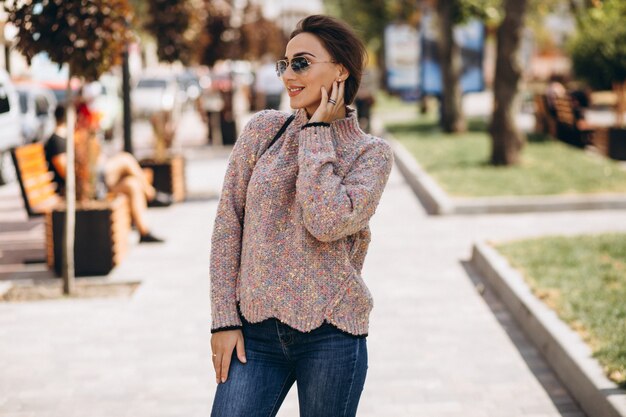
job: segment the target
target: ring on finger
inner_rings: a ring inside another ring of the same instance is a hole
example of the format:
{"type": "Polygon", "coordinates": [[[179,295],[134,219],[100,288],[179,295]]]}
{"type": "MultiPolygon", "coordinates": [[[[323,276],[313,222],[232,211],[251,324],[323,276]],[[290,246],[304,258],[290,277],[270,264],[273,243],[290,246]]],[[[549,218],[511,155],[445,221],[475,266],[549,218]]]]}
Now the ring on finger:
{"type": "Polygon", "coordinates": [[[336,105],[336,101],[332,99],[328,99],[328,102],[334,105],[336,105]]]}

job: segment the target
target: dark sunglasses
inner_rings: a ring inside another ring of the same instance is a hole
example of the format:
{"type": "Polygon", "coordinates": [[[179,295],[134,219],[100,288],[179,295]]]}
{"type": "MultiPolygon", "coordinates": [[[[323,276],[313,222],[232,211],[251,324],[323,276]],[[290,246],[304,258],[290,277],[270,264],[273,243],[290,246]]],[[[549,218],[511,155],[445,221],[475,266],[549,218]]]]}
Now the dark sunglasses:
{"type": "Polygon", "coordinates": [[[289,65],[293,71],[298,74],[304,72],[310,65],[318,63],[333,63],[336,61],[326,61],[310,62],[305,56],[299,56],[294,58],[290,61],[285,59],[276,61],[276,72],[278,77],[281,77],[287,69],[289,65]]]}

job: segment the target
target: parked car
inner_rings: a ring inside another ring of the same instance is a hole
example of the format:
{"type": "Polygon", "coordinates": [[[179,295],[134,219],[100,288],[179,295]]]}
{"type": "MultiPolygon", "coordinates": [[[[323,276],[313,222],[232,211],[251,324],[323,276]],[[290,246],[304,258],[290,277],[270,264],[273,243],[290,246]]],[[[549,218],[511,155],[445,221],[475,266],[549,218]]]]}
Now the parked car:
{"type": "Polygon", "coordinates": [[[20,119],[19,100],[13,84],[9,76],[6,71],[0,69],[0,152],[6,151],[12,147],[18,146],[22,144],[22,139],[20,129],[20,119]]]}
{"type": "Polygon", "coordinates": [[[157,112],[164,111],[178,113],[181,105],[178,94],[179,88],[175,78],[166,76],[143,76],[138,82],[131,92],[131,103],[133,115],[140,117],[148,117],[157,112]]]}
{"type": "MultiPolygon", "coordinates": [[[[67,80],[42,80],[38,81],[40,86],[48,88],[52,91],[58,103],[63,105],[67,105],[67,101],[66,97],[67,91],[67,80]]],[[[77,78],[73,78],[70,84],[72,89],[72,94],[74,97],[78,94],[80,87],[81,83],[77,78]]]]}
{"type": "Polygon", "coordinates": [[[183,72],[178,74],[176,77],[177,82],[179,86],[179,95],[181,102],[186,104],[190,104],[194,102],[200,96],[201,90],[198,77],[192,70],[188,69],[183,72]]]}
{"type": "Polygon", "coordinates": [[[19,84],[16,87],[19,97],[21,116],[21,131],[23,139],[25,143],[44,141],[54,132],[55,126],[54,111],[57,105],[57,101],[52,91],[44,87],[40,87],[35,85],[19,84]]]}

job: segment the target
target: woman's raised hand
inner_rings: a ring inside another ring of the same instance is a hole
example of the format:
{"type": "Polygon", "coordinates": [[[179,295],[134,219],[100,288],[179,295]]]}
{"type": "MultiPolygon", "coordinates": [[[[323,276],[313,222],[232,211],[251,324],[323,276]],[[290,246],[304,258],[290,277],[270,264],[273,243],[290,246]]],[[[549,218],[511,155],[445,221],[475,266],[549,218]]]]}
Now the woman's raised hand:
{"type": "Polygon", "coordinates": [[[309,121],[309,123],[322,122],[329,123],[335,120],[340,119],[345,117],[344,91],[345,87],[345,83],[342,81],[334,81],[332,87],[330,98],[326,89],[323,85],[321,88],[321,101],[319,106],[309,121]]]}
{"type": "Polygon", "coordinates": [[[227,330],[218,332],[213,334],[211,340],[212,356],[212,360],[216,375],[216,383],[224,383],[227,379],[232,357],[233,350],[236,350],[239,361],[246,364],[243,333],[238,329],[236,330],[227,330]]]}

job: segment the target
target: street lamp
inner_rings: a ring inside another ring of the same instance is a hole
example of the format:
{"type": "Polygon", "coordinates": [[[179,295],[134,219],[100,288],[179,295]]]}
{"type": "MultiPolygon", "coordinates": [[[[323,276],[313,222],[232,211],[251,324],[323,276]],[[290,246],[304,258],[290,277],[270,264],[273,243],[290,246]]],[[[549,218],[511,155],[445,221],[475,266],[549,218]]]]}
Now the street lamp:
{"type": "MultiPolygon", "coordinates": [[[[122,86],[123,108],[123,135],[124,151],[133,154],[131,119],[130,75],[129,60],[129,40],[127,39],[123,50],[122,61],[122,86]]],[[[125,21],[127,29],[130,27],[130,18],[127,17],[125,21]]]]}

